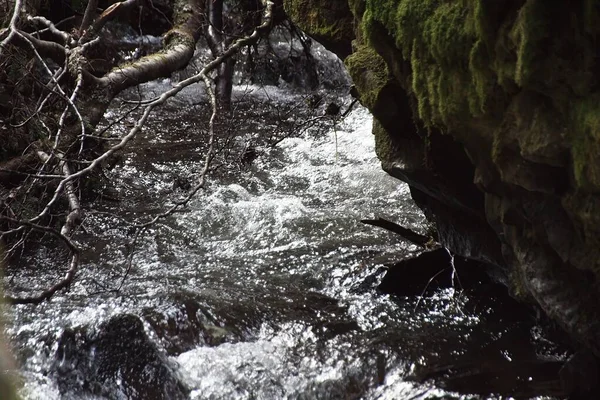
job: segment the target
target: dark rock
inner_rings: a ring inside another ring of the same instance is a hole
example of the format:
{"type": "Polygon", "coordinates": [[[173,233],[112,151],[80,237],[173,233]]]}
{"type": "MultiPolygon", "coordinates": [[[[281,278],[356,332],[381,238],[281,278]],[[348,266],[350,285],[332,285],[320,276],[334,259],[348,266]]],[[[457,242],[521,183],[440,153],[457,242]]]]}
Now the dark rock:
{"type": "Polygon", "coordinates": [[[215,346],[227,341],[231,342],[239,340],[239,336],[220,326],[215,321],[211,321],[209,316],[202,308],[198,300],[183,295],[174,297],[176,304],[165,312],[154,309],[144,309],[143,317],[153,329],[161,344],[169,355],[177,355],[201,345],[208,346],[215,346]]]}
{"type": "Polygon", "coordinates": [[[382,292],[401,296],[418,295],[429,293],[436,289],[443,287],[449,287],[452,285],[451,278],[452,271],[451,262],[452,259],[450,253],[445,249],[439,249],[429,252],[425,252],[414,258],[404,260],[390,267],[378,287],[382,292]]]}
{"type": "Polygon", "coordinates": [[[568,395],[570,400],[580,400],[596,398],[600,398],[600,371],[597,359],[591,353],[582,351],[574,354],[563,366],[560,370],[560,381],[564,391],[568,395]]]}
{"type": "Polygon", "coordinates": [[[342,59],[349,55],[352,51],[351,43],[354,36],[353,31],[353,17],[348,2],[344,1],[312,0],[307,1],[293,0],[284,0],[283,3],[286,12],[297,25],[313,38],[335,53],[342,59]]]}
{"type": "Polygon", "coordinates": [[[189,191],[192,187],[192,185],[190,181],[187,177],[180,175],[175,175],[175,173],[172,177],[172,189],[175,190],[189,191]]]}
{"type": "Polygon", "coordinates": [[[377,270],[370,274],[366,277],[357,285],[351,288],[351,292],[357,294],[363,294],[377,288],[379,280],[381,275],[385,274],[389,270],[384,267],[379,267],[377,270]]]}
{"type": "Polygon", "coordinates": [[[306,102],[308,107],[312,109],[314,109],[318,108],[321,104],[323,100],[323,95],[318,93],[314,93],[307,97],[306,102]]]}
{"type": "Polygon", "coordinates": [[[340,112],[341,106],[333,102],[332,102],[328,104],[325,110],[325,115],[334,116],[338,115],[340,112]]]}
{"type": "Polygon", "coordinates": [[[461,257],[453,256],[445,247],[422,253],[416,257],[400,261],[389,268],[378,287],[384,293],[402,296],[427,295],[438,289],[453,287],[463,289],[467,289],[490,282],[485,264],[467,260],[461,257]]]}
{"type": "Polygon", "coordinates": [[[561,363],[553,361],[511,361],[499,359],[493,360],[484,360],[461,362],[451,365],[441,367],[435,371],[430,371],[429,379],[435,379],[447,390],[455,392],[477,394],[485,396],[498,395],[521,399],[527,399],[539,396],[564,397],[558,378],[558,373],[561,363]]]}
{"type": "MultiPolygon", "coordinates": [[[[278,86],[284,81],[286,85],[298,88],[315,90],[320,86],[329,89],[338,89],[348,87],[350,83],[341,61],[333,55],[322,55],[327,51],[319,44],[314,42],[302,32],[291,28],[275,27],[267,40],[260,41],[257,45],[242,51],[243,56],[236,65],[238,73],[236,78],[238,83],[247,83],[278,86]]],[[[311,103],[309,100],[309,107],[317,107],[319,102],[311,103]]]]}
{"type": "Polygon", "coordinates": [[[52,370],[62,394],[70,393],[77,396],[88,395],[98,395],[110,398],[149,399],[187,399],[187,390],[177,377],[165,356],[159,351],[146,334],[141,320],[134,315],[122,314],[113,317],[96,328],[86,328],[66,329],[59,339],[52,370]]]}
{"type": "Polygon", "coordinates": [[[256,148],[251,142],[247,142],[241,154],[239,159],[242,165],[247,166],[248,166],[258,157],[258,153],[256,148]]]}

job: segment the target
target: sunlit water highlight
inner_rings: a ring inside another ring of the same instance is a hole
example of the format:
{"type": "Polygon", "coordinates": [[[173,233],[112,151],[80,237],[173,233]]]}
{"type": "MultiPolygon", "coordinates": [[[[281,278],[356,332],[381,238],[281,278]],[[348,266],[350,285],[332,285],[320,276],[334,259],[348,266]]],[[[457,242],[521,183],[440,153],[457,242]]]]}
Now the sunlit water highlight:
{"type": "MultiPolygon", "coordinates": [[[[301,137],[286,139],[274,148],[260,148],[260,157],[248,168],[213,178],[210,184],[188,207],[145,235],[133,258],[132,268],[121,295],[109,293],[91,294],[99,284],[109,285],[119,281],[125,269],[124,228],[102,214],[92,215],[86,229],[98,236],[88,254],[92,256],[71,291],[41,305],[16,307],[9,334],[15,341],[25,384],[21,392],[25,399],[67,399],[47,373],[56,349],[55,340],[66,327],[95,326],[113,315],[124,313],[144,314],[148,309],[177,317],[180,298],[191,299],[199,304],[206,325],[219,332],[222,343],[213,347],[199,340],[195,348],[169,355],[176,370],[190,390],[191,399],[322,399],[345,398],[386,399],[426,399],[444,393],[438,389],[405,381],[416,365],[440,358],[446,350],[461,354],[461,346],[443,343],[466,341],[479,322],[478,315],[463,312],[453,290],[441,291],[428,299],[408,298],[398,301],[374,291],[379,268],[386,262],[400,259],[418,251],[392,235],[363,225],[359,219],[384,216],[412,229],[424,231],[424,217],[410,200],[407,186],[384,174],[375,155],[369,112],[359,107],[325,136],[307,133],[301,137]]],[[[124,216],[139,213],[147,206],[151,211],[168,197],[168,171],[197,171],[200,164],[182,162],[187,154],[177,154],[158,162],[130,157],[114,177],[122,183],[121,193],[147,192],[147,198],[130,202],[137,208],[129,211],[126,204],[106,208],[124,216]]],[[[154,123],[150,140],[157,146],[172,139],[172,127],[154,123]]],[[[290,94],[256,89],[253,95],[283,102],[302,101],[290,94]]],[[[144,328],[160,348],[163,344],[147,321],[144,328]]],[[[248,91],[238,88],[236,93],[246,95],[248,91]]]]}

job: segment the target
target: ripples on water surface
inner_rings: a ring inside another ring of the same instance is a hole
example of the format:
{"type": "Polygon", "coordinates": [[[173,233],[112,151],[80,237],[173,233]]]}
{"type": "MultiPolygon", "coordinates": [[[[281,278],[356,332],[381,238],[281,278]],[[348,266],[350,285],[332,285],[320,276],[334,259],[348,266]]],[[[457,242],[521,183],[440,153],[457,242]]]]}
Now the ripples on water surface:
{"type": "MultiPolygon", "coordinates": [[[[259,145],[259,156],[250,167],[216,171],[208,187],[186,209],[145,234],[134,253],[131,271],[120,295],[101,290],[117,286],[125,270],[127,230],[110,212],[128,218],[158,211],[171,194],[172,174],[191,176],[198,171],[203,149],[202,122],[193,121],[200,109],[183,100],[164,111],[147,131],[152,134],[133,146],[142,156],[129,155],[123,167],[113,173],[122,194],[132,196],[121,204],[99,203],[84,225],[90,235],[96,234],[81,275],[68,294],[58,294],[52,301],[38,306],[17,306],[14,311],[14,324],[8,332],[14,338],[25,383],[22,393],[25,399],[58,399],[81,396],[62,393],[48,371],[57,350],[56,339],[66,327],[95,326],[115,314],[132,313],[144,317],[146,331],[161,349],[168,353],[178,374],[190,389],[191,399],[330,399],[339,398],[392,399],[432,399],[445,394],[442,390],[405,381],[419,365],[452,360],[466,349],[474,331],[485,330],[480,321],[487,311],[469,312],[464,309],[465,297],[454,296],[453,290],[442,290],[418,303],[418,298],[393,299],[374,290],[381,265],[417,252],[396,237],[361,224],[360,219],[382,216],[422,232],[425,219],[410,200],[407,186],[383,173],[374,152],[368,111],[358,107],[335,129],[319,135],[309,132],[298,138],[285,139],[274,149],[259,145]],[[209,334],[173,344],[157,333],[149,322],[149,314],[182,319],[182,306],[194,304],[195,315],[209,334]]],[[[274,91],[267,94],[282,104],[304,101],[299,97],[274,91]]],[[[502,329],[478,339],[482,346],[502,335],[502,329]]],[[[42,252],[35,257],[42,259],[52,256],[42,252]]],[[[264,91],[251,95],[265,99],[264,91]]]]}

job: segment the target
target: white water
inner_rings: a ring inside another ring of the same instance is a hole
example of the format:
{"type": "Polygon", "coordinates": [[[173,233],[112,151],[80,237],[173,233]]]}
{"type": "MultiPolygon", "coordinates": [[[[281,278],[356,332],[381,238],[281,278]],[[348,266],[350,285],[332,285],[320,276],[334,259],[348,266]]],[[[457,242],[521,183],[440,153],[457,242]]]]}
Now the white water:
{"type": "MultiPolygon", "coordinates": [[[[359,108],[351,114],[336,131],[317,139],[306,137],[285,140],[273,153],[261,158],[249,173],[247,185],[233,184],[219,187],[210,196],[196,200],[196,210],[177,219],[180,226],[204,237],[204,247],[222,262],[229,262],[244,269],[230,272],[237,277],[254,277],[254,282],[243,282],[246,286],[269,285],[269,275],[285,274],[285,279],[293,281],[295,276],[312,275],[323,283],[323,293],[340,294],[357,280],[355,272],[374,262],[371,256],[364,257],[365,252],[403,254],[410,249],[387,233],[375,232],[359,223],[360,219],[386,214],[403,223],[415,226],[422,224],[422,215],[409,203],[407,186],[383,173],[374,152],[372,136],[370,132],[371,117],[366,110],[359,108]]],[[[294,398],[327,393],[326,385],[328,381],[335,382],[360,373],[359,360],[355,359],[353,343],[335,339],[327,344],[326,357],[320,357],[306,351],[319,341],[309,324],[289,322],[272,329],[265,324],[254,341],[198,348],[176,357],[186,381],[193,388],[192,399],[261,399],[294,398]]],[[[361,305],[361,296],[347,297],[351,312],[362,328],[375,328],[383,323],[371,320],[367,303],[378,302],[369,294],[361,305]]],[[[400,386],[410,388],[414,385],[401,382],[400,386]]],[[[228,268],[217,262],[216,268],[228,268]]]]}
{"type": "MultiPolygon", "coordinates": [[[[25,383],[20,392],[24,399],[96,399],[90,395],[65,396],[47,373],[57,348],[56,339],[65,328],[97,326],[113,315],[124,313],[142,314],[148,308],[168,316],[179,316],[179,297],[196,300],[202,309],[197,313],[205,326],[225,337],[224,342],[213,347],[201,342],[190,350],[169,357],[193,399],[321,399],[347,398],[353,394],[366,399],[426,399],[446,392],[405,381],[416,366],[440,355],[430,348],[458,335],[466,338],[479,321],[476,315],[465,315],[450,289],[427,299],[409,298],[398,301],[375,292],[375,283],[361,287],[386,262],[395,261],[418,251],[393,235],[359,223],[361,219],[382,216],[419,231],[423,229],[425,219],[410,199],[407,186],[383,173],[375,155],[369,113],[359,106],[339,125],[322,136],[310,131],[302,137],[283,140],[275,149],[259,147],[259,158],[247,169],[212,177],[208,188],[197,197],[188,208],[149,232],[135,254],[123,295],[93,294],[96,280],[115,286],[124,270],[123,228],[102,214],[92,215],[86,228],[98,236],[92,255],[70,293],[57,295],[49,304],[16,307],[15,324],[8,331],[20,348],[21,372],[25,383]]],[[[166,202],[169,180],[162,171],[196,172],[200,165],[183,161],[178,153],[169,159],[154,163],[151,168],[132,157],[114,178],[122,181],[125,193],[136,193],[128,182],[143,182],[150,197],[131,201],[137,207],[166,202]]],[[[239,87],[236,92],[289,104],[303,99],[284,91],[254,88],[254,94],[239,87]]],[[[174,126],[157,124],[150,130],[154,147],[172,139],[174,126]]],[[[144,329],[160,349],[163,345],[147,321],[144,329]]],[[[186,119],[186,109],[179,110],[183,127],[194,125],[186,119]]],[[[114,212],[128,214],[125,205],[114,212]]],[[[191,88],[186,101],[197,95],[191,88]]],[[[451,349],[459,356],[461,348],[451,349]]]]}

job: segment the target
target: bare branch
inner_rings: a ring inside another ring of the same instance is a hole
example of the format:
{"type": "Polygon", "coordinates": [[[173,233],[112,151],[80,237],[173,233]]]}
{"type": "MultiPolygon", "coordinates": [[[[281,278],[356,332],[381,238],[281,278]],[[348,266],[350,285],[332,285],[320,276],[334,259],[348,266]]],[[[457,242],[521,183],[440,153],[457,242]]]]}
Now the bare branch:
{"type": "MultiPolygon", "coordinates": [[[[166,217],[187,204],[190,200],[205,184],[207,175],[215,155],[215,122],[218,116],[217,100],[208,74],[225,62],[243,47],[256,42],[272,23],[274,1],[261,0],[264,9],[261,24],[249,35],[227,46],[195,75],[178,83],[144,106],[143,112],[131,129],[120,137],[119,141],[91,161],[82,158],[83,142],[86,137],[84,120],[77,107],[82,101],[79,94],[88,78],[89,71],[86,75],[84,51],[100,39],[95,36],[108,20],[115,18],[139,4],[139,0],[126,0],[111,6],[91,25],[90,22],[96,0],[91,0],[80,28],[82,37],[75,47],[68,49],[57,43],[40,40],[17,29],[18,12],[14,13],[9,36],[2,42],[2,46],[16,40],[30,47],[50,78],[50,86],[68,103],[59,116],[53,152],[45,153],[42,148],[34,147],[26,152],[38,156],[36,174],[27,174],[31,179],[28,185],[18,186],[31,190],[34,181],[39,183],[41,178],[60,177],[58,183],[52,182],[54,191],[37,216],[28,219],[6,212],[12,217],[0,216],[13,229],[0,234],[4,235],[23,231],[25,235],[35,229],[56,236],[65,244],[71,255],[68,271],[62,279],[37,295],[26,297],[6,297],[10,303],[38,303],[50,298],[58,291],[68,287],[76,276],[80,260],[80,249],[70,238],[82,221],[83,212],[77,192],[76,182],[97,169],[114,154],[120,151],[142,130],[154,108],[160,106],[188,86],[202,81],[206,86],[212,110],[208,128],[208,148],[197,183],[183,199],[174,203],[169,209],[146,223],[136,226],[143,231],[161,218],[166,217]],[[64,155],[69,151],[60,148],[61,132],[72,134],[71,128],[75,125],[67,121],[67,113],[70,108],[77,116],[81,130],[79,155],[73,160],[68,160],[64,155]],[[42,56],[56,57],[68,62],[60,72],[75,75],[75,86],[68,96],[66,87],[62,87],[42,56]],[[60,231],[44,225],[44,219],[62,196],[68,202],[68,212],[60,231]],[[81,169],[74,171],[70,167],[76,165],[81,169]]],[[[109,93],[104,99],[97,100],[103,105],[86,111],[89,118],[91,113],[97,112],[101,115],[104,105],[108,105],[113,96],[125,88],[166,75],[185,66],[194,54],[196,43],[202,31],[201,11],[203,7],[203,0],[189,0],[179,15],[175,17],[176,25],[165,37],[162,51],[110,72],[101,78],[93,78],[98,87],[90,86],[99,93],[109,93]]],[[[37,108],[37,113],[48,100],[46,96],[37,108]]]]}
{"type": "Polygon", "coordinates": [[[170,76],[175,71],[184,68],[193,56],[195,49],[195,41],[189,40],[181,40],[181,43],[168,46],[166,50],[150,55],[146,56],[131,64],[123,67],[119,67],[100,79],[99,83],[109,88],[111,92],[116,94],[126,88],[162,77],[170,76]]]}
{"type": "Polygon", "coordinates": [[[29,228],[43,232],[48,233],[56,237],[63,242],[68,249],[72,252],[79,252],[80,250],[76,244],[72,242],[70,238],[62,234],[55,229],[51,228],[47,226],[37,224],[26,221],[8,217],[0,215],[0,220],[20,225],[19,228],[4,232],[2,232],[2,235],[13,233],[21,230],[25,228],[29,228]]]}
{"type": "MultiPolygon", "coordinates": [[[[70,35],[66,32],[59,30],[51,21],[46,18],[42,16],[32,16],[28,15],[26,19],[30,22],[39,23],[47,27],[43,31],[47,30],[55,36],[61,39],[63,44],[68,44],[70,39],[70,35]]],[[[37,31],[38,34],[43,32],[37,31]]]]}
{"type": "Polygon", "coordinates": [[[23,0],[16,0],[8,30],[9,34],[5,39],[0,42],[0,55],[2,55],[2,52],[7,45],[11,42],[14,37],[17,30],[17,23],[19,19],[19,15],[23,6],[23,0]]]}
{"type": "Polygon", "coordinates": [[[5,296],[4,298],[6,303],[13,304],[38,304],[46,300],[48,300],[57,292],[68,287],[73,281],[78,269],[80,256],[78,252],[72,254],[70,266],[63,279],[58,282],[54,285],[43,291],[39,295],[27,297],[5,296]]]}
{"type": "Polygon", "coordinates": [[[73,92],[69,98],[68,103],[63,112],[59,120],[59,126],[55,137],[54,150],[56,150],[58,146],[62,129],[63,129],[65,120],[69,107],[71,107],[77,116],[80,124],[81,133],[80,138],[80,147],[79,154],[83,151],[85,135],[85,125],[84,120],[77,107],[75,104],[76,98],[80,90],[83,85],[83,76],[82,69],[81,65],[77,67],[79,69],[76,86],[73,92]]]}
{"type": "Polygon", "coordinates": [[[263,23],[256,28],[249,36],[238,40],[231,45],[221,56],[216,58],[205,66],[199,73],[191,77],[180,82],[172,88],[164,93],[145,107],[144,112],[130,131],[126,135],[122,137],[120,142],[112,147],[95,159],[85,168],[64,178],[59,184],[52,198],[41,213],[31,220],[34,222],[48,213],[51,207],[57,200],[61,192],[68,182],[81,177],[89,173],[100,166],[103,162],[117,152],[124,148],[142,129],[154,108],[162,104],[185,88],[204,79],[203,77],[213,70],[227,58],[233,55],[242,47],[252,43],[258,39],[261,33],[265,31],[271,24],[273,15],[273,2],[269,0],[262,0],[266,6],[263,18],[263,23]]]}
{"type": "Polygon", "coordinates": [[[19,30],[11,31],[12,36],[10,41],[20,47],[25,47],[27,46],[35,51],[38,55],[48,57],[60,64],[62,64],[66,58],[66,48],[55,42],[48,41],[39,39],[25,32],[19,30]]]}
{"type": "MultiPolygon", "coordinates": [[[[82,219],[82,211],[79,200],[73,182],[68,182],[65,186],[65,192],[69,205],[70,212],[69,213],[64,224],[61,229],[61,234],[66,237],[70,237],[76,226],[78,226],[82,219]]],[[[72,174],[67,162],[63,159],[59,165],[66,177],[72,174]]]]}
{"type": "MultiPolygon", "coordinates": [[[[140,0],[126,0],[113,4],[104,11],[88,29],[82,22],[82,30],[87,29],[85,33],[80,39],[80,43],[83,43],[87,41],[99,32],[107,22],[118,18],[126,14],[136,7],[140,5],[140,0]]],[[[89,5],[86,9],[86,15],[84,16],[84,20],[88,13],[89,5]]],[[[91,0],[90,3],[91,3],[96,0],[91,0]]]]}
{"type": "Polygon", "coordinates": [[[218,115],[218,111],[217,102],[210,78],[205,73],[201,73],[201,77],[205,85],[207,93],[209,96],[212,112],[209,122],[208,133],[209,134],[208,149],[205,157],[204,164],[197,183],[189,192],[186,197],[181,200],[176,202],[166,211],[156,216],[151,220],[143,224],[136,226],[144,229],[149,227],[154,224],[160,219],[164,218],[172,214],[180,208],[186,205],[196,195],[198,191],[204,187],[206,181],[206,177],[209,171],[211,163],[214,157],[215,149],[215,133],[214,129],[216,119],[218,115]]]}
{"type": "Polygon", "coordinates": [[[365,224],[379,227],[399,235],[404,239],[412,243],[422,247],[427,247],[436,243],[434,238],[423,235],[420,234],[393,222],[383,218],[373,219],[375,220],[365,219],[360,222],[365,224]]]}
{"type": "Polygon", "coordinates": [[[89,0],[80,26],[79,29],[79,35],[82,36],[85,30],[89,27],[93,20],[93,17],[97,9],[98,4],[98,0],[89,0]]]}
{"type": "MultiPolygon", "coordinates": [[[[65,186],[65,192],[70,211],[62,227],[60,232],[50,227],[32,223],[28,221],[17,220],[0,215],[0,220],[7,221],[34,229],[49,233],[59,238],[67,247],[71,253],[71,259],[69,268],[64,278],[39,294],[34,296],[21,297],[11,296],[5,296],[5,301],[11,304],[22,304],[31,303],[36,304],[49,299],[58,291],[68,287],[74,280],[79,265],[80,249],[71,241],[70,237],[76,226],[80,223],[82,216],[82,212],[79,201],[74,188],[73,182],[68,182],[65,186]]],[[[66,160],[62,160],[59,164],[60,168],[66,176],[72,175],[66,160]]],[[[48,154],[39,151],[38,154],[43,161],[48,161],[50,157],[48,154]]]]}

